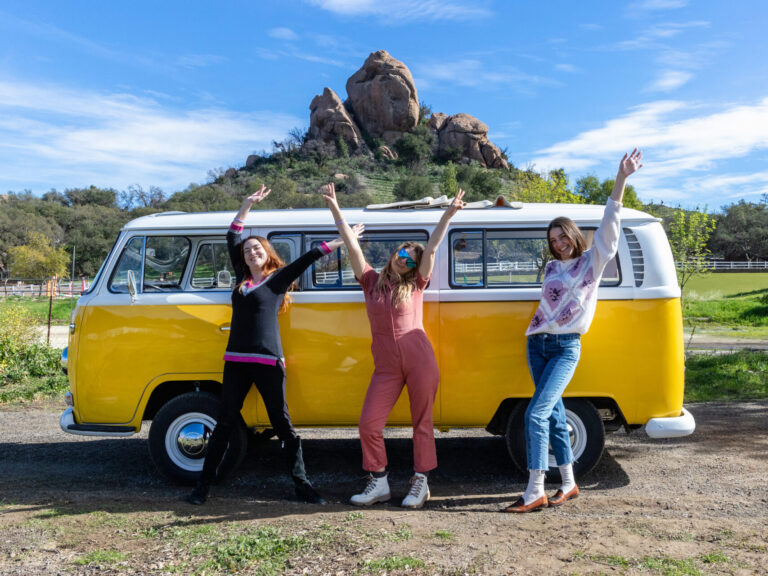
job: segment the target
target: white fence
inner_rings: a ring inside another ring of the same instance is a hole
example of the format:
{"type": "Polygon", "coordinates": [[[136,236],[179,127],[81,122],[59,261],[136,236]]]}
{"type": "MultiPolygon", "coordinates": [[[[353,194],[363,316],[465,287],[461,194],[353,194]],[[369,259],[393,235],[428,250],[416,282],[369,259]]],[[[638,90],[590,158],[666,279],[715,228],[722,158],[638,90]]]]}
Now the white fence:
{"type": "Polygon", "coordinates": [[[0,281],[0,297],[17,296],[46,297],[50,295],[52,289],[54,297],[64,297],[79,296],[90,286],[90,282],[85,279],[73,281],[65,280],[59,280],[55,283],[37,280],[13,279],[0,281]]]}
{"type": "MultiPolygon", "coordinates": [[[[768,271],[768,261],[755,261],[751,262],[737,261],[720,261],[714,260],[712,261],[705,262],[704,267],[710,270],[717,271],[751,271],[756,270],[768,271]]],[[[681,262],[676,262],[677,269],[681,268],[681,262]]]]}

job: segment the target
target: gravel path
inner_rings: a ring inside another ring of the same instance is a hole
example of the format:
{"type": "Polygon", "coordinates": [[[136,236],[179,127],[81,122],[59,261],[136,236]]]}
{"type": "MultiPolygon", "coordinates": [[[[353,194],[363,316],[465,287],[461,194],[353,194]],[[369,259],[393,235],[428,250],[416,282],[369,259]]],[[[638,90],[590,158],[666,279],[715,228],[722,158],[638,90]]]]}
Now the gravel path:
{"type": "MultiPolygon", "coordinates": [[[[691,562],[703,574],[767,574],[768,530],[768,402],[689,405],[699,425],[693,437],[653,442],[643,431],[608,436],[603,462],[590,474],[579,480],[583,496],[561,507],[519,517],[498,512],[524,489],[525,478],[512,469],[503,440],[477,430],[437,433],[440,468],[431,476],[432,500],[423,511],[405,511],[396,505],[406,490],[411,450],[407,430],[388,430],[393,500],[354,517],[359,524],[346,540],[362,533],[386,533],[405,525],[413,536],[404,541],[386,538],[354,547],[340,542],[338,555],[296,559],[288,573],[354,574],[369,555],[406,554],[426,561],[421,573],[537,574],[576,573],[656,574],[652,562],[691,562]],[[442,531],[451,535],[449,542],[436,542],[435,534],[442,531]]],[[[195,521],[225,530],[234,523],[277,524],[287,531],[319,526],[347,527],[352,509],[345,500],[361,486],[357,436],[353,430],[303,430],[306,460],[312,479],[330,502],[321,508],[291,501],[291,485],[285,474],[277,440],[253,452],[231,482],[216,488],[205,508],[193,508],[177,500],[188,489],[170,485],[156,474],[148,458],[145,434],[128,439],[84,438],[63,434],[58,427],[59,405],[0,408],[0,425],[4,435],[0,448],[0,574],[92,574],[71,561],[96,547],[114,546],[131,551],[131,560],[120,569],[105,565],[99,573],[164,573],[153,568],[157,554],[168,554],[168,563],[180,554],[138,543],[135,531],[83,521],[66,546],[34,525],[52,509],[69,511],[53,533],[66,534],[67,521],[94,517],[129,517],[138,527],[168,517],[175,523],[195,521]]]]}

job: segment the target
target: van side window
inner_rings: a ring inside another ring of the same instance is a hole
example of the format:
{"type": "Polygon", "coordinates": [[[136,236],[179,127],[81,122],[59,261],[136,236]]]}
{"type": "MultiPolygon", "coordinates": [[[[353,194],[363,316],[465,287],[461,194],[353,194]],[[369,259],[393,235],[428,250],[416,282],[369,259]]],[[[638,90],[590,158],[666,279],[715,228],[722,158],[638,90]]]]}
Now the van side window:
{"type": "Polygon", "coordinates": [[[157,236],[155,237],[147,237],[146,244],[143,283],[143,292],[166,291],[175,291],[181,289],[181,282],[190,253],[190,240],[184,237],[174,236],[157,236]]]}
{"type": "MultiPolygon", "coordinates": [[[[355,288],[359,286],[351,267],[346,246],[342,247],[322,258],[313,265],[311,275],[313,289],[345,288],[355,288]]],[[[379,273],[386,264],[390,256],[399,245],[406,241],[414,241],[426,245],[428,235],[424,232],[409,232],[397,232],[365,233],[360,242],[366,261],[379,273]]],[[[309,249],[318,246],[321,242],[333,240],[338,234],[314,234],[306,236],[309,249]]]]}
{"type": "Polygon", "coordinates": [[[138,280],[141,276],[144,248],[144,237],[134,237],[126,245],[115,268],[109,283],[109,289],[111,292],[124,293],[128,293],[128,270],[133,271],[134,277],[138,280]]]}
{"type": "MultiPolygon", "coordinates": [[[[546,239],[546,230],[455,230],[449,235],[451,261],[450,278],[452,286],[470,288],[522,287],[541,285],[545,268],[551,257],[546,239]]],[[[618,265],[615,257],[607,264],[600,286],[618,285],[620,280],[618,265]]],[[[584,230],[587,241],[587,247],[591,246],[594,230],[584,230]]]]}
{"type": "Polygon", "coordinates": [[[226,243],[222,242],[203,242],[199,247],[190,283],[192,289],[233,289],[235,274],[229,256],[226,243]]]}

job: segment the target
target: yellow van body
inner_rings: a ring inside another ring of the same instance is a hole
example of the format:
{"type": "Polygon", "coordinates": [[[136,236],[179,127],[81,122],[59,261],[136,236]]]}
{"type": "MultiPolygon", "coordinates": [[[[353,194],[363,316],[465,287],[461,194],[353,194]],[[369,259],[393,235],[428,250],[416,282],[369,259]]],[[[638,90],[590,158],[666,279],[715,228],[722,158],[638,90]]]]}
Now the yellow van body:
{"type": "MultiPolygon", "coordinates": [[[[66,366],[70,378],[70,408],[62,415],[61,426],[68,433],[96,435],[129,435],[140,430],[144,420],[155,420],[172,400],[206,394],[193,409],[179,409],[164,417],[154,448],[150,431],[151,456],[166,475],[191,480],[201,468],[205,445],[217,413],[211,401],[219,392],[231,313],[227,275],[209,278],[203,254],[221,248],[232,213],[152,215],[127,223],[89,292],[83,296],[73,314],[66,366]],[[141,275],[135,292],[121,278],[126,267],[141,275]],[[209,415],[201,419],[188,416],[191,412],[209,415]],[[154,265],[157,279],[147,280],[154,265]]],[[[531,281],[536,263],[527,262],[528,272],[517,273],[518,261],[491,262],[465,246],[506,246],[510,251],[539,241],[550,218],[567,213],[582,227],[595,229],[602,215],[602,206],[526,205],[520,210],[497,208],[458,212],[439,251],[433,276],[425,294],[424,325],[438,359],[441,380],[433,411],[436,428],[487,427],[491,432],[506,435],[512,458],[524,468],[519,452],[521,413],[534,388],[527,368],[525,331],[538,303],[541,286],[531,281]],[[465,280],[473,265],[487,271],[465,280]]],[[[683,407],[684,359],[681,305],[671,253],[659,221],[641,212],[622,209],[622,239],[612,284],[601,287],[593,325],[582,340],[582,358],[564,397],[574,402],[569,421],[587,469],[595,465],[602,451],[602,430],[590,431],[589,413],[607,430],[645,426],[654,438],[691,434],[695,423],[683,407]]],[[[373,366],[370,333],[363,297],[339,256],[335,272],[318,272],[318,264],[306,273],[287,313],[279,317],[286,362],[288,405],[296,427],[356,427],[373,366]]],[[[321,210],[252,211],[244,233],[270,237],[294,258],[313,242],[336,236],[330,214],[321,210]]],[[[440,217],[440,210],[400,212],[350,209],[344,213],[348,222],[364,222],[374,244],[379,233],[382,248],[410,234],[425,241],[440,217]]],[[[246,428],[269,429],[266,410],[254,386],[241,411],[246,428]]],[[[406,391],[391,414],[389,425],[410,426],[406,391]]]]}

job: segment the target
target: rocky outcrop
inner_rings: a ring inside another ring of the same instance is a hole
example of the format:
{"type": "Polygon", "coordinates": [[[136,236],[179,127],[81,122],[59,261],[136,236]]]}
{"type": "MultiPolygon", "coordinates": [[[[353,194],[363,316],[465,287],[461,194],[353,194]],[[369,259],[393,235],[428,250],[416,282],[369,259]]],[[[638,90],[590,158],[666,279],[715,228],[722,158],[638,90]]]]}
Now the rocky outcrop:
{"type": "Polygon", "coordinates": [[[321,95],[315,96],[310,105],[310,120],[309,139],[336,145],[340,138],[346,143],[350,152],[357,152],[364,144],[360,130],[350,116],[337,94],[331,89],[326,87],[321,95]]]}
{"type": "MultiPolygon", "coordinates": [[[[438,154],[450,155],[452,151],[459,150],[463,158],[476,161],[483,166],[494,168],[502,168],[509,169],[508,163],[504,159],[499,148],[488,140],[488,126],[469,114],[460,113],[455,115],[446,117],[441,114],[433,114],[432,117],[441,116],[435,120],[435,128],[438,139],[438,154]]],[[[430,129],[433,123],[430,119],[430,129]]]]}
{"type": "Polygon", "coordinates": [[[392,144],[405,133],[416,127],[419,117],[419,104],[417,92],[410,70],[403,63],[389,55],[386,51],[378,51],[371,54],[366,60],[361,69],[347,80],[346,87],[348,97],[347,106],[352,111],[359,126],[372,137],[381,139],[387,144],[392,144]]]}
{"type": "MultiPolygon", "coordinates": [[[[385,144],[374,151],[379,157],[394,159],[398,157],[390,147],[404,134],[412,131],[418,124],[420,108],[416,88],[409,68],[383,50],[370,54],[361,68],[348,79],[346,86],[348,98],[344,103],[333,90],[327,88],[310,103],[310,126],[307,141],[303,147],[304,152],[325,155],[337,154],[339,138],[345,142],[349,153],[370,153],[362,136],[380,139],[385,144]]],[[[499,148],[488,140],[488,127],[473,116],[466,114],[447,115],[442,113],[432,113],[427,127],[434,136],[433,153],[439,156],[456,158],[462,162],[475,161],[486,167],[510,169],[499,148]]]]}

